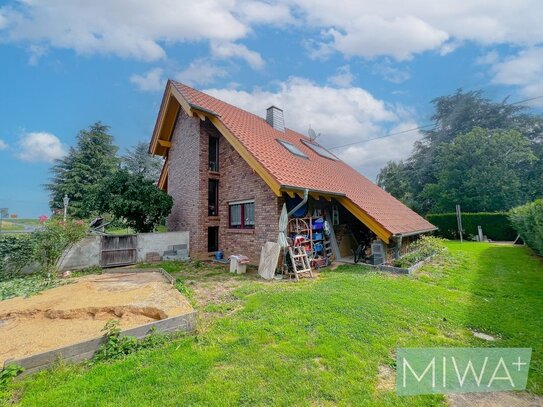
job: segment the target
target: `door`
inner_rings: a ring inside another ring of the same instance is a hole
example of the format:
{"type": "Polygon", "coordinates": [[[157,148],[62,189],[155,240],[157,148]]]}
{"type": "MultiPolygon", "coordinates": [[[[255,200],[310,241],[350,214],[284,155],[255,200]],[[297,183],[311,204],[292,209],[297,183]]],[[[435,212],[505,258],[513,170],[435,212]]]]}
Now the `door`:
{"type": "Polygon", "coordinates": [[[106,236],[102,236],[101,245],[101,259],[100,263],[102,267],[111,267],[135,264],[137,260],[137,235],[112,236],[108,235],[106,236]]]}

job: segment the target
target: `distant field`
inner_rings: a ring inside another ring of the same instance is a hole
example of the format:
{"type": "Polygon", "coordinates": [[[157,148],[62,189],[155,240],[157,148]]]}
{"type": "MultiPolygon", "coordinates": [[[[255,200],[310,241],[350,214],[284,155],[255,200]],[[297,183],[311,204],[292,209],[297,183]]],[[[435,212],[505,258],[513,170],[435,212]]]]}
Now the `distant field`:
{"type": "Polygon", "coordinates": [[[1,230],[6,231],[13,231],[22,230],[24,229],[23,225],[16,222],[14,222],[10,218],[9,222],[8,220],[2,220],[1,226],[1,230]]]}
{"type": "Polygon", "coordinates": [[[34,226],[38,226],[40,224],[38,219],[36,218],[30,218],[24,219],[26,218],[21,218],[11,219],[11,218],[8,220],[4,220],[4,222],[8,222],[20,224],[25,224],[34,226]]]}

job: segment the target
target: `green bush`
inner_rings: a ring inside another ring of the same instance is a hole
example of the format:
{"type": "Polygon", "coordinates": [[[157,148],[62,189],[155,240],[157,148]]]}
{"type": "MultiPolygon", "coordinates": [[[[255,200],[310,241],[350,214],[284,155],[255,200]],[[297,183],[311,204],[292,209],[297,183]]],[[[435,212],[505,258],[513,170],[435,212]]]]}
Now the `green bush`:
{"type": "MultiPolygon", "coordinates": [[[[462,213],[462,225],[464,233],[464,239],[470,236],[476,236],[478,233],[478,226],[482,227],[484,235],[495,241],[510,241],[516,239],[517,233],[513,227],[507,213],[497,212],[494,213],[480,212],[478,213],[462,213]]],[[[443,214],[429,214],[426,216],[427,220],[439,228],[435,235],[449,239],[459,239],[456,213],[445,213],[443,214]]]]}
{"type": "Polygon", "coordinates": [[[543,255],[543,201],[540,199],[525,205],[514,208],[510,211],[509,217],[514,228],[522,238],[527,245],[540,254],[543,255]]]}
{"type": "Polygon", "coordinates": [[[0,281],[4,281],[10,279],[19,275],[21,270],[32,261],[33,257],[35,241],[30,234],[20,234],[18,235],[4,235],[0,236],[0,281]]]}
{"type": "Polygon", "coordinates": [[[33,237],[36,241],[34,254],[35,258],[40,264],[42,272],[52,275],[56,270],[57,265],[64,251],[83,238],[87,232],[87,227],[85,221],[75,220],[70,220],[66,222],[52,220],[45,223],[43,228],[32,233],[33,237]]]}
{"type": "Polygon", "coordinates": [[[447,249],[444,243],[444,239],[431,236],[423,236],[409,246],[409,252],[393,262],[393,265],[397,267],[408,268],[421,261],[431,256],[444,253],[448,250],[447,249]]]}
{"type": "Polygon", "coordinates": [[[102,330],[106,337],[106,342],[102,344],[98,352],[94,355],[93,362],[101,361],[114,360],[120,359],[132,353],[145,349],[155,348],[161,346],[170,341],[170,336],[160,333],[153,327],[147,336],[140,340],[131,336],[121,336],[121,331],[118,320],[113,319],[108,321],[102,330]]]}

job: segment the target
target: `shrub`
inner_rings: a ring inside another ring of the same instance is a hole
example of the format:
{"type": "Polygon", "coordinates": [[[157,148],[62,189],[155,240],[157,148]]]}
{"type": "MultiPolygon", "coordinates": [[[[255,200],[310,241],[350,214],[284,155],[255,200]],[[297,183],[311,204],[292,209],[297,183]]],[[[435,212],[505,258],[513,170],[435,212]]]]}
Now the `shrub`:
{"type": "Polygon", "coordinates": [[[143,349],[154,348],[162,345],[169,341],[169,336],[156,332],[156,328],[152,328],[150,334],[140,340],[131,336],[121,336],[121,331],[118,320],[111,320],[108,321],[102,330],[105,334],[107,340],[100,348],[94,357],[94,361],[100,361],[121,359],[125,356],[143,349]]]}
{"type": "Polygon", "coordinates": [[[447,252],[447,250],[443,239],[431,236],[423,236],[409,246],[409,252],[403,256],[397,259],[392,264],[397,267],[407,268],[431,256],[447,252]]]}
{"type": "Polygon", "coordinates": [[[23,268],[31,262],[33,257],[35,241],[30,234],[21,234],[19,235],[6,235],[0,236],[0,281],[4,281],[17,276],[23,268]]]}
{"type": "MultiPolygon", "coordinates": [[[[507,213],[497,212],[494,213],[481,212],[477,213],[462,213],[462,225],[464,232],[464,238],[470,235],[474,236],[478,234],[477,226],[481,226],[484,234],[489,238],[496,241],[509,241],[514,240],[517,235],[512,225],[507,213]]],[[[456,213],[445,213],[441,214],[427,214],[426,219],[439,228],[435,235],[449,239],[459,239],[456,213]]]]}
{"type": "Polygon", "coordinates": [[[33,233],[33,237],[36,241],[34,253],[35,258],[40,264],[42,272],[52,275],[56,270],[57,265],[64,251],[69,248],[75,243],[80,240],[86,235],[87,227],[84,221],[72,220],[65,222],[53,220],[45,223],[43,228],[33,233]]]}
{"type": "Polygon", "coordinates": [[[543,255],[543,201],[540,199],[525,205],[514,208],[510,211],[509,217],[515,229],[527,245],[540,254],[543,255]]]}
{"type": "Polygon", "coordinates": [[[16,364],[9,364],[0,370],[0,389],[5,388],[12,380],[15,377],[24,371],[24,368],[16,364]]]}

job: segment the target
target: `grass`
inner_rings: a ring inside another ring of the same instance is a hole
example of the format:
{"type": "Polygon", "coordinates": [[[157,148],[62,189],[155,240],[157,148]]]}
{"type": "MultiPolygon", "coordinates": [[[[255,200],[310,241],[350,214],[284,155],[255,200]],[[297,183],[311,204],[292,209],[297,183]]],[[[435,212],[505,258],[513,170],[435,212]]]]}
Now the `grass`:
{"type": "Polygon", "coordinates": [[[438,258],[413,276],[397,276],[374,272],[362,266],[343,266],[332,272],[322,272],[318,278],[297,283],[263,282],[252,276],[233,276],[214,266],[177,263],[169,264],[170,271],[182,279],[184,286],[191,290],[202,320],[196,335],[174,340],[162,348],[139,352],[119,361],[88,366],[61,366],[12,385],[9,391],[23,405],[164,405],[319,405],[416,406],[445,405],[445,398],[441,395],[398,397],[393,390],[379,385],[378,372],[382,366],[394,367],[394,355],[396,347],[460,346],[533,347],[528,389],[535,394],[543,394],[543,321],[540,313],[543,308],[543,266],[540,258],[535,257],[526,248],[478,243],[460,243],[450,242],[451,258],[438,258]],[[472,336],[471,329],[496,335],[499,339],[494,342],[485,342],[472,336]]]}

